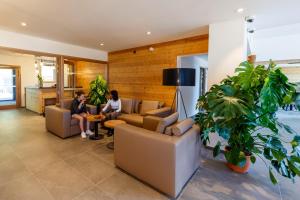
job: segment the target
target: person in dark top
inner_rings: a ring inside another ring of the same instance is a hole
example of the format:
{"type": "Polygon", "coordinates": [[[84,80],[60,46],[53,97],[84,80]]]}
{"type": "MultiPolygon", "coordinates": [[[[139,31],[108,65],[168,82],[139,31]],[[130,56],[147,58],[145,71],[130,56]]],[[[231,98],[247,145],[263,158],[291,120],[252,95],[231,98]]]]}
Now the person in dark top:
{"type": "Polygon", "coordinates": [[[92,135],[93,133],[90,129],[89,123],[86,119],[86,118],[89,114],[89,112],[87,110],[85,102],[86,100],[83,92],[79,91],[81,92],[77,92],[77,96],[74,99],[71,105],[71,114],[72,118],[78,119],[81,131],[81,136],[82,138],[86,138],[87,135],[92,135]],[[86,120],[86,126],[87,130],[85,133],[84,128],[84,123],[86,120]]]}

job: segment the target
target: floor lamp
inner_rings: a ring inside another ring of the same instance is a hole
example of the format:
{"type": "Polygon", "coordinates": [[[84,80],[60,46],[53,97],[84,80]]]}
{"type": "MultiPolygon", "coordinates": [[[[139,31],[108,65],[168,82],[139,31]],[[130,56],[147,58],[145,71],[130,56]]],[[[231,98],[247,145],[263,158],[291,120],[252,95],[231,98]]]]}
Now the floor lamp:
{"type": "Polygon", "coordinates": [[[175,106],[175,99],[176,101],[176,107],[175,111],[179,110],[178,109],[178,105],[179,95],[183,104],[184,111],[187,119],[188,116],[187,115],[186,109],[183,98],[182,93],[180,90],[181,89],[177,86],[195,86],[195,69],[193,68],[170,68],[168,69],[164,69],[163,72],[163,85],[166,86],[176,86],[176,91],[173,100],[171,108],[172,111],[174,104],[175,106]]]}

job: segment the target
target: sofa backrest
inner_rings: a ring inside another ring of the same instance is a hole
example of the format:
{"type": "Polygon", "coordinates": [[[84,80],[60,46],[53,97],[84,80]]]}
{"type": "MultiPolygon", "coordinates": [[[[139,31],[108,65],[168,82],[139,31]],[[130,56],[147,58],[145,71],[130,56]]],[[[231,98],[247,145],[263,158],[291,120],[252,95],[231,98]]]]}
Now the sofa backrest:
{"type": "Polygon", "coordinates": [[[73,99],[65,99],[64,98],[62,107],[69,110],[71,109],[71,106],[73,99]]]}

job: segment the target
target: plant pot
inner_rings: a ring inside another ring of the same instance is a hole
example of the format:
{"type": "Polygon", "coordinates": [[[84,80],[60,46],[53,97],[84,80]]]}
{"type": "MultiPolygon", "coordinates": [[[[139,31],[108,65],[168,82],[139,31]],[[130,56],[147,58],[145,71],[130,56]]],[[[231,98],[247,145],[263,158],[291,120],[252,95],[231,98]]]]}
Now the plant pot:
{"type": "MultiPolygon", "coordinates": [[[[246,155],[245,158],[246,156],[246,162],[244,166],[242,167],[233,164],[228,162],[227,161],[226,166],[235,172],[243,174],[248,172],[251,165],[250,155],[246,155]]],[[[230,147],[225,147],[225,151],[229,151],[230,149],[230,147]]]]}
{"type": "Polygon", "coordinates": [[[244,166],[242,167],[235,165],[232,164],[227,162],[226,164],[227,166],[228,167],[235,172],[240,173],[242,173],[243,174],[248,172],[251,165],[250,156],[246,156],[246,162],[244,166]]]}

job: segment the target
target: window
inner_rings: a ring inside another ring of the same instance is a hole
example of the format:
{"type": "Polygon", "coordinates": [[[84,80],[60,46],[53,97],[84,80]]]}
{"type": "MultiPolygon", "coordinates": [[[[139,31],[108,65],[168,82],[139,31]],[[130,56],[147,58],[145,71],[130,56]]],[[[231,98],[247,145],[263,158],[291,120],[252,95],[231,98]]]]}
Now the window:
{"type": "Polygon", "coordinates": [[[0,68],[0,102],[3,101],[15,100],[15,71],[14,69],[10,69],[0,68]]]}
{"type": "Polygon", "coordinates": [[[55,66],[48,66],[42,65],[41,68],[41,75],[43,79],[44,82],[55,82],[56,80],[56,71],[55,66]]]}

